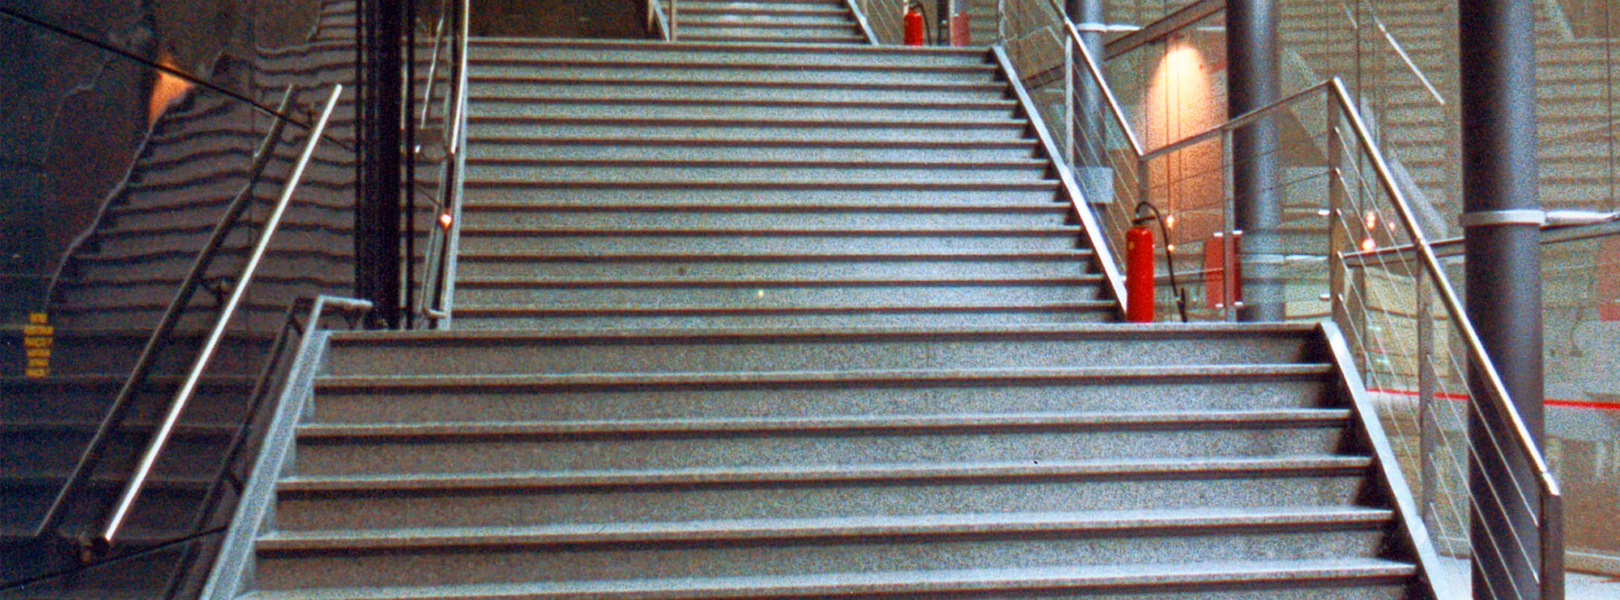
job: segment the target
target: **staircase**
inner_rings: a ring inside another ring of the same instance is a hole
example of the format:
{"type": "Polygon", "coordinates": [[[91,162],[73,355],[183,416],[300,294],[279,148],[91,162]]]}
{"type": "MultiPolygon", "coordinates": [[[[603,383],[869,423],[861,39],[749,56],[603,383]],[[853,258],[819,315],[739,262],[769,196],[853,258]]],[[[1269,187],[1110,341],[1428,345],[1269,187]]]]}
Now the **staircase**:
{"type": "Polygon", "coordinates": [[[261,459],[205,598],[404,599],[950,597],[1429,598],[1432,556],[1377,424],[1328,325],[1129,326],[1111,323],[1119,308],[1072,216],[1068,192],[998,61],[984,50],[879,48],[860,46],[482,40],[474,42],[467,167],[452,330],[332,334],[292,382],[309,393],[283,405],[261,459]]]}

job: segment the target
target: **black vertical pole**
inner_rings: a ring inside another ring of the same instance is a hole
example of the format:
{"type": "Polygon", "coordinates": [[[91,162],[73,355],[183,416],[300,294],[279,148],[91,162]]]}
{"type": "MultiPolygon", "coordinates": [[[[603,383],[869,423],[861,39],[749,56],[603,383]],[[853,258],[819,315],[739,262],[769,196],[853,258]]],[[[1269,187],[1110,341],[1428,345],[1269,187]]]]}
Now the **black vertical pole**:
{"type": "MultiPolygon", "coordinates": [[[[1531,435],[1539,440],[1543,427],[1543,382],[1539,224],[1542,219],[1538,188],[1533,4],[1528,0],[1461,0],[1458,6],[1459,32],[1461,151],[1463,176],[1467,311],[1531,435]]],[[[1470,418],[1470,444],[1481,449],[1470,462],[1470,489],[1475,499],[1471,530],[1474,597],[1540,598],[1534,577],[1535,566],[1523,557],[1539,557],[1541,541],[1533,521],[1540,505],[1522,506],[1510,478],[1529,490],[1536,490],[1529,467],[1516,453],[1504,458],[1492,448],[1512,448],[1505,438],[1506,418],[1481,402],[1470,418]]],[[[1470,373],[1474,390],[1486,389],[1478,373],[1470,373]]]]}
{"type": "Polygon", "coordinates": [[[356,47],[354,70],[355,84],[354,100],[356,152],[355,161],[355,196],[353,205],[354,297],[365,299],[373,297],[370,265],[374,262],[371,256],[372,245],[368,214],[371,169],[369,165],[369,141],[370,103],[368,75],[372,30],[370,26],[372,7],[376,0],[357,0],[356,47]]]}
{"type": "MultiPolygon", "coordinates": [[[[415,287],[415,252],[416,224],[415,219],[417,183],[416,177],[417,121],[415,117],[417,113],[415,77],[416,69],[416,27],[417,17],[415,0],[405,0],[404,41],[405,54],[403,76],[407,82],[403,123],[404,127],[404,151],[402,156],[404,171],[403,213],[404,223],[403,232],[404,240],[403,257],[398,260],[404,270],[404,281],[400,293],[404,299],[404,324],[407,329],[414,327],[415,300],[413,294],[415,287]]],[[[427,89],[431,89],[432,81],[424,83],[427,89]]]]}
{"type": "Polygon", "coordinates": [[[368,326],[393,328],[399,326],[400,284],[401,169],[404,148],[402,141],[402,99],[405,71],[402,58],[404,15],[402,0],[368,0],[364,27],[366,32],[364,80],[367,118],[361,125],[367,143],[363,146],[364,190],[356,225],[356,251],[357,287],[361,297],[372,301],[375,307],[370,314],[368,326]]]}
{"type": "MultiPolygon", "coordinates": [[[[1283,248],[1278,232],[1282,209],[1280,184],[1279,137],[1275,118],[1265,117],[1232,132],[1232,160],[1235,227],[1243,232],[1240,244],[1243,281],[1242,306],[1237,317],[1243,321],[1277,321],[1286,317],[1280,270],[1283,248]]],[[[1278,30],[1276,0],[1226,0],[1228,75],[1228,114],[1233,117],[1276,102],[1280,97],[1278,30]]]]}

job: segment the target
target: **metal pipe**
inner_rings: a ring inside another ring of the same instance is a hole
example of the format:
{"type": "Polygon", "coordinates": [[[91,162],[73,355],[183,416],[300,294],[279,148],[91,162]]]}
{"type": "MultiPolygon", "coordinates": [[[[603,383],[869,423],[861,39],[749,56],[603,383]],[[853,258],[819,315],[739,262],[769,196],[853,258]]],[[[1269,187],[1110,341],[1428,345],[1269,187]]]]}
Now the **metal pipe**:
{"type": "Polygon", "coordinates": [[[1237,128],[1244,127],[1255,120],[1277,111],[1300,100],[1320,92],[1332,85],[1333,81],[1329,80],[1304,89],[1277,100],[1265,106],[1254,109],[1208,129],[1154,149],[1142,155],[1144,159],[1151,160],[1198,144],[1237,128]]]}
{"type": "Polygon", "coordinates": [[[194,393],[209,362],[217,350],[229,323],[251,283],[253,277],[290,203],[291,199],[338,102],[343,86],[337,83],[333,89],[277,202],[227,302],[196,360],[177,393],[159,429],[154,434],[133,476],[125,488],[111,516],[97,538],[99,543],[110,546],[133,506],[187,404],[194,393]]]}

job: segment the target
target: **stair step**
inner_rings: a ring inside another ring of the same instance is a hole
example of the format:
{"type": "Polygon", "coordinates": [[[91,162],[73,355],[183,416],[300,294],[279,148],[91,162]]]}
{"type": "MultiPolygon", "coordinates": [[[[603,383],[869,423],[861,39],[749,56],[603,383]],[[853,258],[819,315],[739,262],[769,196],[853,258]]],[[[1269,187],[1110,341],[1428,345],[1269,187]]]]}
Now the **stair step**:
{"type": "Polygon", "coordinates": [[[775,576],[832,572],[885,572],[920,569],[968,569],[1121,564],[1151,556],[1165,562],[1358,558],[1374,554],[1392,517],[1388,510],[1328,512],[1125,517],[1123,524],[1101,521],[1098,515],[1067,513],[893,517],[881,519],[826,519],[794,523],[750,523],[724,531],[698,525],[689,530],[598,541],[587,536],[534,528],[475,528],[470,530],[398,531],[380,536],[368,531],[270,535],[258,545],[256,583],[263,587],[427,585],[681,577],[775,576]]]}
{"type": "Polygon", "coordinates": [[[633,117],[615,118],[569,119],[543,117],[501,118],[472,115],[468,120],[479,135],[526,139],[542,143],[552,138],[609,137],[631,136],[649,130],[659,131],[659,135],[695,139],[751,137],[772,141],[801,139],[865,142],[883,142],[904,139],[925,143],[949,139],[977,142],[1010,142],[1026,139],[1027,122],[1013,119],[960,121],[887,119],[847,120],[834,123],[821,123],[792,120],[738,119],[662,119],[633,117]]]}
{"type": "Polygon", "coordinates": [[[796,201],[813,204],[863,204],[910,205],[934,203],[939,205],[1005,203],[1011,205],[1049,204],[1056,201],[1057,181],[1015,183],[955,182],[892,182],[888,185],[829,181],[815,182],[780,182],[776,185],[704,185],[685,183],[678,186],[620,186],[601,181],[595,186],[579,184],[535,186],[514,182],[466,181],[463,198],[468,205],[491,203],[509,204],[533,201],[548,204],[560,203],[577,206],[610,205],[629,203],[656,203],[674,206],[721,203],[735,205],[754,203],[773,204],[796,201]]]}
{"type": "Polygon", "coordinates": [[[836,229],[800,229],[790,230],[759,228],[735,229],[640,229],[636,230],[535,228],[463,229],[460,247],[471,253],[502,254],[513,252],[599,252],[610,251],[643,253],[662,252],[724,252],[744,248],[751,253],[790,253],[847,251],[853,249],[875,253],[946,251],[989,251],[1050,252],[1076,248],[1080,234],[1078,228],[1048,226],[1040,229],[836,229]]]}
{"type": "Polygon", "coordinates": [[[753,162],[718,160],[612,161],[591,159],[501,160],[479,159],[466,162],[466,179],[532,182],[539,185],[554,181],[610,181],[627,183],[728,182],[762,182],[808,180],[826,178],[845,182],[906,180],[911,179],[937,182],[991,180],[1000,181],[1041,180],[1046,178],[1050,163],[1032,159],[1016,160],[994,163],[883,162],[865,161],[765,161],[753,162]]]}
{"type": "Polygon", "coordinates": [[[1163,367],[1095,367],[920,370],[916,369],[735,373],[460,376],[325,376],[317,380],[316,423],[512,420],[609,420],[634,414],[649,418],[793,417],[1013,412],[1088,411],[1110,413],[1146,408],[1157,411],[1219,411],[1320,409],[1339,405],[1319,388],[1334,372],[1330,364],[1226,365],[1163,367]],[[759,403],[761,394],[776,400],[759,403]]]}
{"type": "MultiPolygon", "coordinates": [[[[738,98],[674,98],[666,96],[626,97],[617,95],[608,97],[566,96],[489,95],[481,93],[470,98],[479,115],[489,117],[537,117],[594,119],[634,117],[679,119],[718,118],[737,120],[796,120],[835,123],[846,120],[870,120],[888,117],[902,117],[935,121],[980,121],[1011,118],[1017,106],[1010,100],[945,101],[913,102],[877,99],[862,101],[821,101],[793,98],[762,100],[738,98]]],[[[529,90],[504,88],[509,93],[529,90]]]]}
{"type": "Polygon", "coordinates": [[[967,252],[860,254],[833,253],[815,254],[669,253],[643,254],[611,253],[563,254],[459,254],[457,276],[472,279],[506,276],[561,278],[650,278],[739,279],[766,276],[804,280],[818,278],[847,279],[862,276],[885,279],[954,276],[979,278],[1038,277],[1071,277],[1090,272],[1091,253],[1076,250],[1059,252],[967,252]]]}
{"type": "Polygon", "coordinates": [[[469,81],[469,92],[472,97],[493,98],[591,98],[614,97],[629,100],[749,101],[877,103],[904,103],[993,102],[1007,99],[1007,86],[991,82],[971,83],[885,84],[881,83],[841,84],[816,80],[732,82],[708,82],[637,79],[625,80],[608,80],[574,77],[547,76],[486,78],[469,81]]]}
{"type": "MultiPolygon", "coordinates": [[[[618,63],[647,62],[671,64],[723,64],[730,63],[792,65],[847,66],[881,65],[894,67],[910,65],[942,65],[969,66],[991,64],[990,56],[983,50],[935,47],[921,48],[900,48],[892,46],[842,46],[717,43],[675,42],[639,42],[608,40],[530,40],[507,38],[472,38],[468,51],[470,61],[536,59],[561,63],[585,64],[598,61],[618,63]]],[[[708,12],[735,7],[741,11],[759,11],[773,14],[800,12],[821,14],[844,11],[840,0],[809,4],[771,2],[751,4],[733,2],[713,3],[688,0],[681,2],[680,12],[695,11],[708,12]]]]}
{"type": "Polygon", "coordinates": [[[659,306],[818,307],[827,304],[881,305],[887,303],[922,308],[975,302],[990,303],[1049,303],[1100,300],[1102,276],[1083,276],[1059,278],[973,279],[954,277],[899,279],[805,279],[767,280],[758,278],[725,280],[671,279],[594,280],[476,279],[457,277],[457,307],[470,308],[529,307],[550,308],[615,306],[648,303],[659,306]]]}
{"type": "Polygon", "coordinates": [[[731,41],[745,43],[765,43],[778,42],[792,44],[867,44],[866,37],[852,30],[848,35],[819,35],[815,32],[793,33],[786,33],[774,31],[762,32],[758,35],[736,34],[721,31],[714,33],[687,33],[683,29],[679,35],[681,40],[702,41],[717,41],[724,42],[731,41]]]}
{"type": "Polygon", "coordinates": [[[548,139],[543,143],[533,143],[517,138],[479,137],[471,140],[467,150],[468,160],[488,158],[520,158],[543,159],[591,156],[601,160],[648,160],[696,159],[747,161],[805,160],[810,161],[1008,161],[1035,157],[1036,145],[1034,141],[1012,140],[996,142],[962,142],[939,144],[900,141],[867,143],[836,140],[820,140],[696,139],[668,138],[661,137],[548,139]]]}
{"type": "Polygon", "coordinates": [[[1039,461],[1222,456],[1324,456],[1343,445],[1349,410],[1337,409],[1271,414],[1220,412],[1132,414],[998,414],[933,416],[925,415],[789,419],[572,422],[377,424],[310,424],[299,427],[297,469],[304,476],[400,473],[485,473],[535,471],[721,467],[755,468],[768,466],[877,464],[902,455],[908,460],[936,464],[1022,459],[1039,461]]]}
{"type": "Polygon", "coordinates": [[[743,307],[724,305],[698,305],[659,307],[596,305],[581,307],[457,307],[456,328],[474,330],[542,327],[555,329],[590,328],[632,329],[655,327],[832,327],[908,325],[913,326],[944,326],[1049,323],[1100,323],[1117,321],[1119,311],[1117,301],[1090,300],[1086,301],[1029,304],[996,303],[907,305],[885,304],[821,304],[802,306],[743,307]]]}
{"type": "Polygon", "coordinates": [[[858,26],[846,13],[827,17],[796,17],[777,14],[764,18],[743,19],[731,14],[688,13],[682,11],[678,21],[681,34],[695,34],[703,32],[764,36],[769,35],[782,35],[791,39],[801,35],[826,36],[855,33],[858,26]]]}
{"type": "MultiPolygon", "coordinates": [[[[994,82],[996,67],[989,65],[871,65],[830,67],[769,62],[737,62],[710,64],[686,62],[659,63],[640,61],[579,63],[530,59],[505,61],[487,59],[469,63],[468,78],[477,81],[535,77],[588,80],[655,80],[675,83],[708,82],[719,84],[757,85],[768,82],[787,83],[813,81],[819,84],[874,85],[901,85],[980,84],[994,82]]],[[[694,33],[688,36],[697,39],[707,36],[694,33]]],[[[473,103],[471,110],[478,111],[478,105],[473,103]]],[[[738,36],[745,42],[750,38],[738,36]]]]}
{"type": "Polygon", "coordinates": [[[1212,510],[1269,506],[1338,507],[1353,505],[1373,464],[1366,457],[1289,457],[1107,461],[1023,461],[986,463],[820,466],[456,474],[288,476],[278,483],[277,525],[281,530],[368,529],[386,523],[388,527],[460,527],[764,518],[805,518],[933,514],[945,507],[960,513],[1006,513],[1093,510],[1192,509],[1212,510]]]}
{"type": "Polygon", "coordinates": [[[524,547],[618,545],[836,540],[879,538],[972,537],[1002,533],[1112,533],[1135,530],[1149,534],[1171,532],[1188,534],[1216,530],[1332,528],[1387,525],[1393,518],[1393,511],[1382,509],[1312,507],[1308,508],[1106,511],[1052,513],[953,514],[803,519],[765,519],[660,523],[578,524],[484,528],[430,528],[424,529],[279,531],[262,538],[257,548],[262,552],[344,551],[363,552],[390,549],[447,548],[480,545],[500,545],[524,547]]]}
{"type": "Polygon", "coordinates": [[[254,597],[266,600],[305,598],[313,600],[396,600],[406,597],[422,600],[540,600],[566,598],[585,600],[689,600],[701,598],[790,598],[850,596],[1012,598],[1037,593],[1044,597],[1100,598],[1159,597],[1189,590],[1211,600],[1283,600],[1315,591],[1324,597],[1348,600],[1395,600],[1408,596],[1404,581],[1417,575],[1417,568],[1408,563],[1377,559],[1338,559],[1287,561],[1227,562],[1079,567],[1037,567],[992,569],[835,573],[813,575],[706,578],[636,579],[555,583],[453,585],[410,588],[391,587],[261,591],[254,597]]]}
{"type": "Polygon", "coordinates": [[[1197,364],[1269,364],[1293,362],[1313,352],[1309,324],[1207,325],[987,327],[940,330],[919,328],[796,330],[658,330],[638,332],[445,332],[333,333],[326,375],[358,375],[403,372],[454,374],[532,373],[541,366],[551,373],[622,372],[732,372],[855,369],[1117,366],[1126,360],[1149,355],[1162,366],[1197,364]]]}

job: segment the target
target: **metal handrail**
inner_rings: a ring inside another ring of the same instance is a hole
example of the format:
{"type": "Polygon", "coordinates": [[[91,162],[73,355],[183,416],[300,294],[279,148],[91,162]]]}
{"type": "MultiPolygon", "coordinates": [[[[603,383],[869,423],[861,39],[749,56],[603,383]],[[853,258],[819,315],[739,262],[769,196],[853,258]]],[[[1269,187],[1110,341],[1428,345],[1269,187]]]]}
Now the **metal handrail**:
{"type": "MultiPolygon", "coordinates": [[[[43,537],[64,517],[79,488],[100,463],[105,446],[132,405],[137,392],[145,383],[162,350],[167,344],[184,311],[204,280],[208,270],[251,202],[253,189],[274,155],[273,151],[282,134],[286,120],[276,119],[254,153],[243,185],[229,203],[183,279],[135,361],[119,392],[107,410],[102,420],[31,536],[36,539],[43,537]]],[[[294,88],[289,84],[283,95],[278,112],[284,112],[292,102],[294,88]]],[[[61,273],[60,268],[47,295],[48,300],[61,273]]]]}
{"type": "Polygon", "coordinates": [[[867,18],[859,6],[858,0],[845,0],[845,4],[851,11],[863,34],[871,45],[879,45],[880,41],[871,27],[867,18]]]}
{"type": "Polygon", "coordinates": [[[162,423],[151,439],[134,474],[126,486],[110,518],[94,540],[97,545],[110,546],[142,490],[157,460],[196,389],[203,373],[218,347],[275,234],[306,169],[337,105],[343,89],[342,84],[335,84],[274,208],[231,294],[192,367],[174,398],[162,423]]]}
{"type": "MultiPolygon", "coordinates": [[[[1470,361],[1485,381],[1488,389],[1482,395],[1507,421],[1511,448],[1527,460],[1541,495],[1541,514],[1536,517],[1541,540],[1540,583],[1544,599],[1557,600],[1563,597],[1562,578],[1545,574],[1562,573],[1562,496],[1541,452],[1536,445],[1471,321],[1465,318],[1466,311],[1415,218],[1415,213],[1401,188],[1395,182],[1390,165],[1375,142],[1341,81],[1336,77],[1271,104],[1238,116],[1208,130],[1148,152],[1144,149],[1131,127],[1097,60],[1072,22],[1062,19],[1070,40],[1106,102],[1108,108],[1134,153],[1139,166],[1152,158],[1218,136],[1268,115],[1313,93],[1325,91],[1351,125],[1356,144],[1372,164],[1374,172],[1418,251],[1426,270],[1467,347],[1470,361]]],[[[1065,13],[1055,0],[1048,0],[1048,5],[1060,15],[1065,13]]]]}
{"type": "Polygon", "coordinates": [[[1542,542],[1540,586],[1543,600],[1559,600],[1563,598],[1562,497],[1560,489],[1496,369],[1464,307],[1421,228],[1403,191],[1394,182],[1388,163],[1372,137],[1343,84],[1337,77],[1329,81],[1331,97],[1350,124],[1363,154],[1372,162],[1373,169],[1409,234],[1435,289],[1439,293],[1455,327],[1468,347],[1469,360],[1488,385],[1486,397],[1508,421],[1511,442],[1529,463],[1541,493],[1541,513],[1537,519],[1542,542]]]}
{"type": "Polygon", "coordinates": [[[419,308],[424,317],[441,325],[450,316],[449,293],[452,278],[450,272],[456,239],[455,232],[459,230],[461,184],[464,171],[464,154],[460,151],[465,142],[466,107],[468,100],[468,56],[467,52],[469,1],[463,0],[460,4],[460,31],[456,41],[454,58],[456,71],[453,96],[446,117],[452,130],[446,144],[449,152],[445,157],[440,184],[440,202],[425,258],[427,275],[424,279],[421,292],[423,301],[419,308]],[[450,219],[448,231],[444,225],[444,218],[450,219]]]}
{"type": "Polygon", "coordinates": [[[1022,84],[1009,57],[1002,46],[993,46],[992,51],[1001,68],[1007,72],[1008,82],[1021,106],[1026,113],[1045,153],[1051,158],[1062,187],[1069,198],[1093,252],[1095,260],[1102,270],[1109,289],[1119,301],[1121,309],[1125,306],[1126,290],[1124,281],[1102,231],[1100,222],[1088,206],[1071,171],[1059,162],[1060,152],[1029,94],[1022,84]]]}

